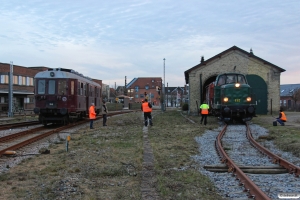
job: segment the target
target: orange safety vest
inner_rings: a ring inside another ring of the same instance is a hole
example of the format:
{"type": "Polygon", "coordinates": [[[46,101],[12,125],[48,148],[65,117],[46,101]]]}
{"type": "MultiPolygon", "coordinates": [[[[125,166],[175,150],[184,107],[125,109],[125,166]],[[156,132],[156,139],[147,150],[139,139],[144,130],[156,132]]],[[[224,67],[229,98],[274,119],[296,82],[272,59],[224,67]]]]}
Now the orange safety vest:
{"type": "Polygon", "coordinates": [[[149,107],[148,102],[146,102],[142,104],[143,112],[152,112],[152,108],[149,107]]]}
{"type": "Polygon", "coordinates": [[[203,104],[200,106],[201,112],[201,114],[208,114],[209,112],[208,113],[209,106],[207,104],[203,104]]]}
{"type": "Polygon", "coordinates": [[[281,118],[280,119],[285,122],[287,121],[287,120],[286,116],[284,112],[281,112],[281,118]]]}
{"type": "Polygon", "coordinates": [[[89,111],[89,118],[91,119],[95,119],[96,118],[95,107],[94,106],[90,106],[89,111]]]}

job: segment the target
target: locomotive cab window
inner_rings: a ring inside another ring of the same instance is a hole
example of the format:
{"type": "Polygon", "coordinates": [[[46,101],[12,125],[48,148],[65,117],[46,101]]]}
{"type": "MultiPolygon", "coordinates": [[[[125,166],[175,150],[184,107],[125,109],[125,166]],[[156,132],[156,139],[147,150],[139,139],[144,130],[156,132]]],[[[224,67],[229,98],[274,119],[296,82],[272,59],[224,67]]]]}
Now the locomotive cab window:
{"type": "Polygon", "coordinates": [[[38,94],[45,94],[45,80],[38,80],[38,94]]]}
{"type": "Polygon", "coordinates": [[[226,80],[226,76],[220,76],[218,80],[217,86],[218,85],[219,86],[225,84],[226,80]]]}
{"type": "Polygon", "coordinates": [[[227,78],[226,83],[228,84],[237,82],[236,81],[236,75],[227,75],[227,78]]]}
{"type": "Polygon", "coordinates": [[[246,81],[244,76],[238,75],[238,82],[242,84],[246,84],[246,81]]]}
{"type": "Polygon", "coordinates": [[[48,94],[55,94],[55,80],[49,80],[48,85],[48,94]]]}
{"type": "Polygon", "coordinates": [[[59,80],[58,83],[58,94],[61,95],[66,95],[67,93],[67,85],[66,80],[59,80]]]}

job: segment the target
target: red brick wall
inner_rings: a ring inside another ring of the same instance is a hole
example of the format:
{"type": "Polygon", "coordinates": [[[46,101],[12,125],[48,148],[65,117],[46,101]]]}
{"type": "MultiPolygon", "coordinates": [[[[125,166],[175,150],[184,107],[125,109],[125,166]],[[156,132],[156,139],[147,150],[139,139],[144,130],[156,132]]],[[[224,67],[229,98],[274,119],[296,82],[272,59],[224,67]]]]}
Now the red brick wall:
{"type": "Polygon", "coordinates": [[[156,104],[154,105],[158,105],[160,101],[160,98],[158,93],[156,90],[156,86],[160,86],[158,87],[162,88],[162,79],[159,77],[140,77],[142,78],[137,78],[137,80],[126,90],[133,89],[133,92],[127,92],[127,96],[129,96],[133,97],[132,100],[132,102],[141,102],[145,97],[144,98],[140,98],[140,95],[145,93],[150,94],[150,93],[154,95],[154,98],[151,98],[151,102],[155,102],[156,104]],[[139,88],[138,92],[135,91],[135,87],[138,86],[139,88]],[[144,87],[149,86],[149,88],[147,91],[144,87]],[[138,95],[138,98],[135,98],[136,95],[138,95]]]}

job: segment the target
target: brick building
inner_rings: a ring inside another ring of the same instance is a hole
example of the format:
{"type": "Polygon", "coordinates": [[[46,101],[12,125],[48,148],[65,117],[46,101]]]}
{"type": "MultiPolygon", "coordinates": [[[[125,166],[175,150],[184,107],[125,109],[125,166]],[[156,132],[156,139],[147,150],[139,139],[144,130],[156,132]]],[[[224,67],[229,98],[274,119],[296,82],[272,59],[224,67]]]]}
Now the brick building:
{"type": "Polygon", "coordinates": [[[280,76],[285,70],[259,57],[254,55],[253,51],[248,52],[234,46],[218,54],[207,60],[201,59],[201,63],[185,71],[185,76],[186,84],[189,84],[189,114],[193,115],[197,113],[197,101],[199,105],[205,99],[205,88],[207,85],[215,80],[216,76],[222,73],[235,72],[246,75],[248,82],[256,96],[257,107],[256,112],[258,114],[266,114],[272,110],[278,111],[280,107],[280,76]]]}
{"type": "MultiPolygon", "coordinates": [[[[33,79],[36,73],[49,69],[45,67],[26,67],[15,65],[13,65],[13,112],[19,112],[23,110],[32,110],[34,107],[34,84],[33,79]]],[[[7,112],[9,107],[8,103],[9,83],[10,63],[0,63],[0,112],[7,112]]]]}
{"type": "Polygon", "coordinates": [[[300,111],[300,84],[282,84],[284,85],[280,85],[280,107],[284,110],[289,110],[300,111]]]}
{"type": "Polygon", "coordinates": [[[148,98],[148,101],[154,104],[155,105],[160,105],[160,95],[158,94],[157,87],[162,88],[162,78],[158,77],[140,77],[138,78],[134,78],[130,83],[126,85],[127,95],[130,99],[130,102],[133,102],[140,103],[143,99],[148,98]],[[147,95],[145,97],[145,93],[146,91],[147,95]]]}

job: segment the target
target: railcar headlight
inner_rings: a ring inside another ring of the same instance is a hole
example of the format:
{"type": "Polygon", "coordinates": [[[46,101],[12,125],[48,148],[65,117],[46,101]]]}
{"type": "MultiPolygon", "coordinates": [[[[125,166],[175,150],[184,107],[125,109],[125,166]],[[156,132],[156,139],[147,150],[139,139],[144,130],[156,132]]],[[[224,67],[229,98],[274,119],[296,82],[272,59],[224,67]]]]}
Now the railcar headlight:
{"type": "Polygon", "coordinates": [[[240,83],[235,83],[235,87],[240,87],[240,83]]]}
{"type": "Polygon", "coordinates": [[[229,99],[226,97],[224,97],[223,101],[226,102],[228,102],[229,99]]]}
{"type": "Polygon", "coordinates": [[[248,103],[249,102],[251,101],[251,97],[247,97],[246,99],[248,103]]]}

